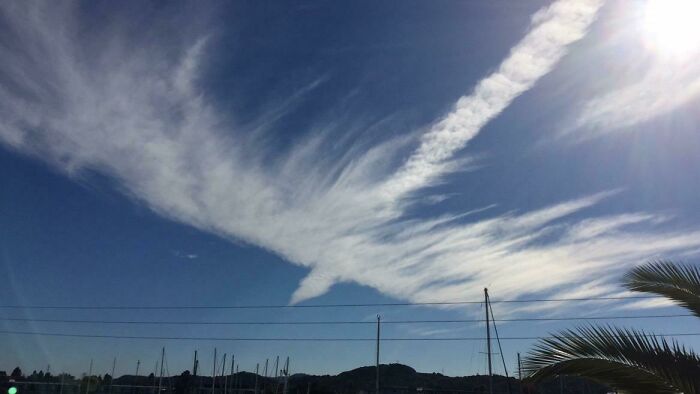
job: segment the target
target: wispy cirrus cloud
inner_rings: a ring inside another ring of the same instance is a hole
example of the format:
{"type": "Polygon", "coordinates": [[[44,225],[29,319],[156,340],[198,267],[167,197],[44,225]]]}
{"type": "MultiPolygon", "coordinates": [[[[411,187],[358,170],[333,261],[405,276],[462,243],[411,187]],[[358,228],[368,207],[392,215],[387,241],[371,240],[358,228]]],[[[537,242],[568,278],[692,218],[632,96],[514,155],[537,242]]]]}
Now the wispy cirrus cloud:
{"type": "Polygon", "coordinates": [[[290,300],[296,303],[322,294],[337,282],[351,282],[369,286],[391,296],[414,301],[437,301],[478,297],[484,284],[494,286],[503,298],[568,289],[592,292],[587,282],[601,270],[612,272],[657,254],[678,253],[700,247],[699,231],[674,232],[660,228],[659,215],[641,213],[576,220],[570,218],[610,197],[611,193],[595,194],[522,213],[503,213],[478,221],[469,221],[460,215],[408,220],[405,215],[415,193],[439,180],[445,174],[460,167],[457,154],[492,119],[551,70],[566,53],[567,46],[584,36],[602,3],[597,0],[561,0],[535,13],[529,30],[494,73],[477,83],[473,92],[461,98],[447,114],[428,129],[409,158],[397,166],[398,153],[412,142],[410,138],[397,138],[363,149],[355,147],[331,158],[323,153],[324,133],[301,142],[271,165],[265,158],[271,156],[261,137],[249,138],[246,130],[237,129],[209,103],[197,82],[208,43],[206,39],[190,41],[175,51],[164,51],[156,40],[124,45],[114,36],[110,44],[97,50],[81,44],[71,9],[57,3],[3,3],[4,23],[19,45],[1,47],[0,140],[14,149],[45,160],[73,177],[88,169],[110,175],[126,193],[159,214],[230,239],[243,240],[276,253],[292,263],[311,269],[290,300]]]}
{"type": "Polygon", "coordinates": [[[670,64],[664,63],[655,65],[646,73],[642,79],[629,85],[602,94],[587,101],[580,112],[576,116],[568,128],[569,132],[580,131],[578,138],[583,139],[597,135],[621,131],[669,113],[691,102],[700,96],[700,66],[689,62],[685,64],[670,64]]]}
{"type": "Polygon", "coordinates": [[[590,52],[598,59],[592,59],[590,76],[606,83],[600,85],[601,90],[586,98],[582,105],[576,106],[564,124],[563,133],[566,137],[583,140],[611,133],[631,131],[633,127],[673,112],[692,103],[700,97],[700,67],[696,61],[700,51],[691,23],[678,17],[685,14],[693,14],[692,10],[655,1],[643,1],[627,5],[611,6],[610,19],[602,30],[604,42],[590,52]]]}

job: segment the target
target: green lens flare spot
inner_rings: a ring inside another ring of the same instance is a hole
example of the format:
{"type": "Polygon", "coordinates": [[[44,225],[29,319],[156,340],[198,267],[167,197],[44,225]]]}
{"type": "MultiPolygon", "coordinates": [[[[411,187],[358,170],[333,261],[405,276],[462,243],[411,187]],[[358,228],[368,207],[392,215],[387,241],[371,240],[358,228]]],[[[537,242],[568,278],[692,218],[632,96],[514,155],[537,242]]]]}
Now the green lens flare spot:
{"type": "Polygon", "coordinates": [[[7,392],[9,394],[17,394],[18,390],[16,387],[10,387],[7,392]]]}

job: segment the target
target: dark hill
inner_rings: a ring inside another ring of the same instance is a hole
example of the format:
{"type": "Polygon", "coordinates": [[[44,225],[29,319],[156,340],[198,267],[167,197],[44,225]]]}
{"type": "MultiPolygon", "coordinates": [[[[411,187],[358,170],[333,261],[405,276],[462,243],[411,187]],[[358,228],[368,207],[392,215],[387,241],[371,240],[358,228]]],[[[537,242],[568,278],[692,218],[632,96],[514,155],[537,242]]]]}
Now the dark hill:
{"type": "MultiPolygon", "coordinates": [[[[447,376],[437,373],[421,373],[408,366],[400,364],[380,364],[380,394],[435,394],[488,393],[489,376],[481,375],[454,377],[447,376]]],[[[372,366],[358,368],[335,375],[310,375],[298,373],[289,377],[287,394],[374,394],[375,388],[376,369],[372,366]]],[[[283,394],[284,379],[265,378],[246,371],[225,377],[217,377],[213,394],[254,394],[257,380],[258,394],[283,394]],[[227,389],[224,393],[224,383],[227,389]]],[[[97,377],[91,388],[91,394],[155,394],[159,379],[152,376],[141,376],[125,375],[114,379],[114,387],[110,387],[108,381],[97,377]]],[[[193,376],[186,370],[182,375],[162,378],[162,394],[212,394],[212,379],[208,376],[193,376]]],[[[563,391],[568,394],[604,394],[609,391],[603,386],[578,378],[566,377],[563,391]]],[[[494,394],[520,393],[520,386],[517,379],[496,375],[493,378],[494,394]]],[[[529,393],[552,394],[560,394],[560,383],[557,379],[525,392],[529,393]]],[[[35,390],[35,394],[49,394],[42,391],[35,390]]]]}

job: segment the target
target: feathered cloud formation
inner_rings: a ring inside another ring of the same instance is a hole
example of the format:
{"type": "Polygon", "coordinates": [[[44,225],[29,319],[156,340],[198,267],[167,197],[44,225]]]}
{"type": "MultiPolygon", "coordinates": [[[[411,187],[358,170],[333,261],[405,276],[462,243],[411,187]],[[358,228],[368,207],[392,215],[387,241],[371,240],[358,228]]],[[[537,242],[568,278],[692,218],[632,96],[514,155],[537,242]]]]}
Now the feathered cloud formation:
{"type": "Polygon", "coordinates": [[[573,130],[585,129],[594,131],[594,135],[609,132],[619,131],[669,113],[689,103],[694,99],[700,96],[700,68],[695,61],[689,61],[688,64],[655,64],[640,80],[589,100],[577,116],[571,128],[573,130]]]}
{"type": "Polygon", "coordinates": [[[462,165],[457,153],[492,119],[551,70],[565,54],[568,45],[582,38],[596,17],[601,0],[560,0],[534,14],[529,30],[494,73],[477,83],[472,93],[460,98],[449,113],[428,128],[409,158],[397,166],[392,164],[409,141],[389,140],[364,151],[352,150],[331,160],[321,155],[318,139],[305,140],[273,166],[264,162],[266,150],[224,119],[199,90],[197,80],[208,43],[205,38],[168,53],[152,42],[135,49],[113,37],[108,46],[88,54],[71,28],[76,22],[73,11],[54,4],[3,3],[4,22],[18,45],[0,47],[0,141],[14,149],[45,160],[72,176],[91,169],[114,178],[121,189],[159,214],[227,238],[243,240],[276,253],[292,263],[311,269],[291,298],[294,303],[324,294],[335,282],[352,282],[372,287],[388,295],[412,301],[452,300],[477,297],[483,285],[495,286],[502,297],[519,297],[528,293],[574,291],[590,293],[612,291],[604,281],[592,287],[587,282],[603,269],[612,272],[652,256],[698,249],[700,245],[700,231],[671,232],[659,228],[667,218],[654,214],[638,213],[574,220],[570,218],[616,193],[604,192],[554,204],[531,212],[503,214],[472,222],[468,214],[409,220],[405,215],[414,195],[462,165]]]}

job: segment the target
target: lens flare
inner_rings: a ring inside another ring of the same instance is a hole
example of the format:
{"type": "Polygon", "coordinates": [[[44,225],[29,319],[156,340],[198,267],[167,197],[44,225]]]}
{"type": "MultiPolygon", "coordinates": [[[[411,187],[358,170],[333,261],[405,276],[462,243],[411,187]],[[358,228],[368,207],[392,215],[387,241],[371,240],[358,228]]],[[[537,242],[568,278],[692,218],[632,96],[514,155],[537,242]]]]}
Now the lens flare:
{"type": "Polygon", "coordinates": [[[649,0],[645,9],[645,28],[649,40],[653,47],[659,51],[679,56],[690,55],[700,49],[700,0],[649,0]]]}

